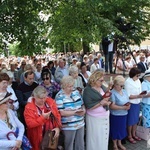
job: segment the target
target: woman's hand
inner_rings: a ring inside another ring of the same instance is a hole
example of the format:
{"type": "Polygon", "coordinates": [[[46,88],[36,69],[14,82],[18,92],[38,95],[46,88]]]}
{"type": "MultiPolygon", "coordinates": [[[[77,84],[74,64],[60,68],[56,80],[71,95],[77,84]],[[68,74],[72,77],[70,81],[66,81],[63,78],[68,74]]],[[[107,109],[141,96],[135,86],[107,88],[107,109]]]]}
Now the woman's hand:
{"type": "Polygon", "coordinates": [[[127,105],[125,105],[123,106],[124,110],[129,110],[130,108],[130,106],[131,104],[127,105]]]}
{"type": "Polygon", "coordinates": [[[17,140],[16,141],[16,146],[11,149],[12,150],[19,150],[17,149],[21,148],[22,142],[23,141],[17,140]]]}
{"type": "Polygon", "coordinates": [[[104,98],[104,99],[100,101],[100,103],[102,106],[106,106],[107,104],[107,106],[111,104],[110,100],[109,102],[110,98],[111,97],[106,97],[108,98],[104,98]]]}
{"type": "Polygon", "coordinates": [[[142,98],[146,96],[148,94],[141,94],[137,95],[137,98],[142,98]]]}
{"type": "Polygon", "coordinates": [[[60,130],[59,128],[55,128],[51,131],[55,131],[54,139],[55,138],[57,138],[59,136],[60,130]]]}
{"type": "Polygon", "coordinates": [[[80,109],[76,110],[75,115],[82,116],[86,115],[85,114],[85,108],[80,109]]]}
{"type": "Polygon", "coordinates": [[[43,109],[42,114],[42,115],[45,119],[49,119],[49,117],[51,113],[51,111],[50,111],[46,113],[45,114],[43,109]]]}

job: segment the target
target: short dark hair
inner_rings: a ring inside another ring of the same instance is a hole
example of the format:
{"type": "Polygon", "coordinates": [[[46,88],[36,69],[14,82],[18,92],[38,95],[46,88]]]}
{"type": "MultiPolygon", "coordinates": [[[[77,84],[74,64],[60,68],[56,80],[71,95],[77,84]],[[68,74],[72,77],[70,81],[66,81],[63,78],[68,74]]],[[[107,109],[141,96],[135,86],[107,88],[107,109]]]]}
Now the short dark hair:
{"type": "Polygon", "coordinates": [[[24,77],[27,78],[29,74],[30,75],[34,74],[34,72],[29,70],[28,70],[24,73],[24,77]]]}
{"type": "Polygon", "coordinates": [[[49,61],[47,64],[48,68],[52,63],[54,67],[54,62],[53,61],[49,61]]]}
{"type": "Polygon", "coordinates": [[[46,77],[49,76],[51,80],[51,71],[48,69],[43,69],[41,75],[42,80],[43,79],[45,75],[46,77]]]}
{"type": "Polygon", "coordinates": [[[85,66],[87,65],[83,62],[81,62],[80,69],[84,66],[85,66]]]}
{"type": "Polygon", "coordinates": [[[2,82],[4,80],[9,81],[10,79],[10,78],[7,73],[0,73],[0,82],[2,82]]]}
{"type": "Polygon", "coordinates": [[[98,60],[98,58],[96,56],[94,59],[94,62],[98,60]]]}
{"type": "Polygon", "coordinates": [[[129,77],[132,78],[138,74],[142,73],[141,72],[137,67],[135,67],[131,68],[131,70],[129,72],[129,77]]]}

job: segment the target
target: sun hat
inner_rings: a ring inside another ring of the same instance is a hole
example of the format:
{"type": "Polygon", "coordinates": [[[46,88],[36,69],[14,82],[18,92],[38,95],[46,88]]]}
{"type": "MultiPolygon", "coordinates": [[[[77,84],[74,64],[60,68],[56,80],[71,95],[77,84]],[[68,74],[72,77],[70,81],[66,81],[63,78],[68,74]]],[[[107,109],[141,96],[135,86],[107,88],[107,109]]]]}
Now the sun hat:
{"type": "Polygon", "coordinates": [[[145,71],[144,77],[146,77],[150,76],[150,69],[149,69],[145,71]]]}
{"type": "Polygon", "coordinates": [[[13,93],[6,92],[8,93],[1,93],[0,96],[0,105],[4,103],[9,100],[12,94],[13,93]]]}

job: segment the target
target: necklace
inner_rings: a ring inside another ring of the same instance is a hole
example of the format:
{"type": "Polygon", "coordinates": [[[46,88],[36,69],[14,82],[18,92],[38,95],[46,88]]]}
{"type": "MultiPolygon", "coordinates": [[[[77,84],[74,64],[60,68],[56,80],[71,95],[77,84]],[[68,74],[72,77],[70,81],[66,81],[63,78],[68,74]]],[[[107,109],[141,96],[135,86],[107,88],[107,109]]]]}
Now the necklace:
{"type": "Polygon", "coordinates": [[[7,118],[3,119],[0,119],[4,122],[7,123],[7,118]]]}

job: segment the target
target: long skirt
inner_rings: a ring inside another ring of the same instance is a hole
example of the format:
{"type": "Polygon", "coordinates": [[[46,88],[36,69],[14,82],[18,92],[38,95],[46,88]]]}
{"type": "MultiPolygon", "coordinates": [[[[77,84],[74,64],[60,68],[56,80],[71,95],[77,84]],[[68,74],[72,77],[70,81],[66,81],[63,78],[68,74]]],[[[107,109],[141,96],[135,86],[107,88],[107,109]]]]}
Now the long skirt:
{"type": "Polygon", "coordinates": [[[138,123],[139,121],[140,106],[140,104],[131,104],[129,111],[128,109],[127,122],[127,126],[132,126],[138,123]]]}
{"type": "Polygon", "coordinates": [[[127,115],[121,116],[110,115],[110,136],[112,140],[120,140],[124,139],[127,135],[126,124],[127,119],[127,115]]]}
{"type": "Polygon", "coordinates": [[[142,122],[144,127],[149,128],[150,126],[150,105],[142,103],[142,122]]]}
{"type": "Polygon", "coordinates": [[[86,115],[86,150],[108,150],[108,146],[109,130],[109,116],[103,117],[94,117],[87,114],[86,115]]]}

